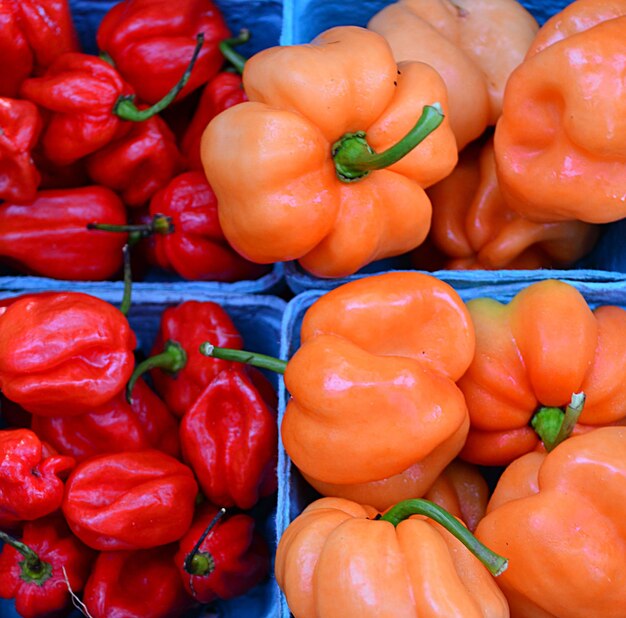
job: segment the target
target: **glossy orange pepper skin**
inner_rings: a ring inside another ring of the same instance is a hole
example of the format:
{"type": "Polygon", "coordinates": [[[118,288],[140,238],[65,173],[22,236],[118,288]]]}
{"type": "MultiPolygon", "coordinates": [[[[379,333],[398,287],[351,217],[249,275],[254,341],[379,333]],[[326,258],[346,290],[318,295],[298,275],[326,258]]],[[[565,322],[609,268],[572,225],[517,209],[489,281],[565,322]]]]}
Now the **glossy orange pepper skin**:
{"type": "Polygon", "coordinates": [[[438,71],[445,81],[449,93],[450,121],[460,150],[483,133],[487,126],[495,124],[501,112],[505,83],[513,69],[521,63],[538,30],[538,24],[531,14],[516,0],[401,0],[386,6],[370,20],[367,27],[386,37],[397,61],[418,61],[427,63],[438,71]]]}
{"type": "Polygon", "coordinates": [[[500,191],[496,171],[492,138],[483,143],[475,142],[460,153],[459,162],[452,174],[427,191],[433,205],[432,238],[435,246],[451,259],[446,267],[460,269],[551,268],[569,266],[591,250],[598,236],[598,227],[578,221],[533,222],[521,216],[507,206],[500,191]]]}
{"type": "Polygon", "coordinates": [[[503,113],[496,127],[495,152],[500,185],[507,204],[525,217],[538,221],[579,220],[592,223],[606,223],[626,217],[626,100],[624,96],[624,82],[626,78],[626,2],[594,2],[578,0],[545,24],[523,63],[512,73],[505,91],[503,113]]]}
{"type": "Polygon", "coordinates": [[[509,616],[507,604],[491,575],[452,535],[439,526],[417,516],[403,521],[395,528],[387,521],[371,521],[377,514],[374,509],[341,498],[323,498],[313,503],[287,528],[278,545],[275,570],[277,582],[286,595],[289,606],[295,618],[395,617],[400,618],[419,616],[476,618],[481,617],[499,618],[509,616]]]}
{"type": "Polygon", "coordinates": [[[447,97],[444,83],[433,69],[421,63],[407,63],[398,67],[383,37],[359,27],[337,27],[320,34],[311,44],[270,48],[247,60],[242,78],[248,101],[225,110],[211,121],[202,137],[201,153],[206,175],[218,198],[220,223],[230,244],[248,260],[264,263],[298,259],[305,270],[323,278],[349,275],[374,260],[406,252],[422,243],[430,226],[431,208],[423,189],[449,174],[457,160],[456,144],[447,119],[416,148],[388,168],[371,172],[367,177],[348,183],[338,180],[332,156],[333,143],[347,133],[365,131],[368,144],[379,154],[398,142],[415,126],[424,106],[439,102],[447,114],[447,97]]]}
{"type": "Polygon", "coordinates": [[[572,393],[583,391],[586,395],[586,402],[579,420],[580,426],[600,426],[619,423],[626,417],[626,359],[623,354],[626,344],[626,311],[616,306],[602,306],[592,311],[580,293],[573,287],[563,282],[548,280],[526,287],[506,306],[488,298],[472,300],[468,304],[476,332],[476,354],[467,372],[458,383],[465,396],[471,418],[471,427],[461,457],[471,462],[487,465],[504,465],[536,447],[540,440],[528,423],[539,406],[564,407],[569,403],[572,393]]]}
{"type": "Polygon", "coordinates": [[[474,531],[479,522],[484,517],[489,499],[489,488],[487,482],[476,466],[458,459],[451,462],[442,472],[424,496],[424,498],[442,506],[447,511],[464,522],[470,531],[474,531]]]}
{"type": "Polygon", "coordinates": [[[626,603],[626,573],[623,568],[626,545],[624,538],[624,509],[626,490],[626,427],[606,427],[567,439],[545,457],[533,452],[511,465],[516,467],[509,477],[507,468],[497,487],[497,504],[490,505],[488,514],[478,525],[476,536],[493,550],[506,551],[510,567],[497,580],[511,607],[511,615],[517,618],[587,618],[591,616],[614,618],[623,616],[626,603]]]}
{"type": "Polygon", "coordinates": [[[286,366],[285,383],[291,396],[282,421],[281,435],[286,451],[310,483],[323,494],[357,499],[381,509],[405,498],[422,496],[439,474],[461,449],[468,429],[468,418],[464,400],[455,382],[466,370],[474,353],[474,333],[465,306],[450,286],[430,276],[413,272],[395,272],[350,282],[324,295],[306,312],[301,331],[301,346],[286,366]]]}

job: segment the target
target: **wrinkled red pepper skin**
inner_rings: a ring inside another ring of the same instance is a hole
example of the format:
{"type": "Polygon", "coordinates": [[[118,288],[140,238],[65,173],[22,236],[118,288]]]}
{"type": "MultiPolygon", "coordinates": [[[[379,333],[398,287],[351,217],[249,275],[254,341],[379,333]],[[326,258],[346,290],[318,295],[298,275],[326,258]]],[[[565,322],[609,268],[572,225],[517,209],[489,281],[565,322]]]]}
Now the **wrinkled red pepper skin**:
{"type": "Polygon", "coordinates": [[[51,565],[52,569],[48,577],[41,582],[25,580],[22,565],[24,558],[17,550],[5,544],[0,555],[0,598],[15,599],[15,609],[22,618],[39,618],[66,614],[72,604],[67,582],[75,593],[80,594],[88,577],[95,553],[79,541],[71,532],[62,517],[57,514],[25,524],[21,541],[37,554],[40,560],[51,565]]]}
{"type": "Polygon", "coordinates": [[[0,96],[0,200],[4,200],[22,203],[28,203],[34,199],[42,176],[37,169],[32,157],[32,151],[36,144],[42,127],[42,120],[36,106],[28,101],[18,100],[0,96]]]}
{"type": "Polygon", "coordinates": [[[163,269],[175,272],[185,279],[194,280],[233,282],[245,279],[255,279],[268,271],[267,266],[250,262],[238,254],[229,244],[224,235],[218,219],[217,199],[203,172],[191,171],[177,176],[165,187],[154,195],[150,203],[150,215],[162,214],[171,217],[174,227],[174,232],[170,234],[157,234],[150,238],[151,247],[148,258],[156,265],[163,269]]]}
{"type": "Polygon", "coordinates": [[[89,157],[87,161],[87,170],[90,177],[94,182],[114,190],[120,194],[124,204],[130,207],[137,207],[146,204],[155,192],[165,186],[168,182],[182,167],[182,158],[177,146],[175,136],[164,121],[157,115],[145,121],[133,124],[129,132],[119,139],[107,145],[89,157]]]}
{"type": "Polygon", "coordinates": [[[182,617],[192,604],[192,599],[186,592],[174,561],[177,544],[171,544],[147,550],[103,552],[98,556],[85,587],[83,600],[92,618],[175,618],[182,617]]]}
{"type": "Polygon", "coordinates": [[[32,74],[40,73],[46,68],[60,55],[67,52],[79,52],[80,47],[72,19],[68,0],[0,0],[0,58],[2,58],[2,71],[0,71],[0,96],[16,96],[23,81],[32,74]]]}
{"type": "Polygon", "coordinates": [[[54,164],[68,165],[98,150],[130,130],[131,123],[123,121],[113,113],[114,105],[120,96],[130,96],[134,94],[130,86],[126,84],[114,67],[98,57],[80,53],[68,53],[60,56],[41,77],[29,78],[22,83],[20,95],[48,112],[41,143],[45,157],[54,164]]]}
{"type": "Polygon", "coordinates": [[[78,416],[45,417],[40,415],[33,416],[31,428],[37,435],[55,448],[58,452],[72,456],[79,462],[96,455],[111,453],[157,449],[175,457],[180,453],[177,419],[143,380],[139,379],[133,391],[132,405],[128,403],[124,391],[99,408],[78,416]]]}
{"type": "Polygon", "coordinates": [[[71,292],[30,294],[17,299],[7,307],[0,319],[0,388],[7,397],[31,413],[49,416],[68,416],[82,414],[106,403],[123,390],[133,370],[136,339],[125,316],[115,307],[104,301],[86,294],[71,292]]]}
{"type": "Polygon", "coordinates": [[[22,521],[31,521],[45,516],[57,510],[61,505],[64,492],[63,479],[75,465],[75,460],[71,457],[56,454],[48,445],[44,444],[35,433],[28,429],[0,430],[0,528],[9,526],[22,521]]]}
{"type": "Polygon", "coordinates": [[[185,561],[194,548],[201,535],[217,515],[219,509],[206,502],[199,509],[192,526],[188,532],[180,541],[175,560],[187,592],[201,603],[208,603],[217,599],[229,599],[243,594],[258,584],[267,576],[270,566],[270,552],[264,539],[255,529],[255,520],[248,515],[240,514],[224,517],[218,521],[200,546],[199,553],[209,553],[213,562],[213,569],[207,575],[192,575],[185,570],[185,561]]]}
{"type": "Polygon", "coordinates": [[[126,210],[116,193],[104,187],[90,186],[81,188],[40,191],[30,204],[16,204],[9,202],[0,204],[0,259],[23,272],[59,279],[88,281],[104,280],[113,276],[122,269],[123,258],[122,248],[127,241],[127,234],[114,234],[86,229],[89,222],[102,221],[123,225],[127,222],[126,210]]]}
{"type": "Polygon", "coordinates": [[[157,354],[162,351],[166,341],[177,341],[187,353],[187,365],[174,376],[159,369],[153,371],[152,376],[155,387],[173,413],[179,416],[183,415],[217,374],[229,365],[228,361],[209,358],[201,354],[199,348],[202,343],[209,341],[217,346],[243,349],[243,340],[228,314],[219,304],[211,302],[187,301],[174,307],[170,307],[163,312],[159,329],[152,353],[157,354]]]}
{"type": "Polygon", "coordinates": [[[110,55],[122,76],[135,88],[140,99],[149,103],[155,103],[168,93],[177,82],[184,71],[194,50],[197,34],[204,33],[204,43],[189,81],[178,96],[178,101],[205,83],[217,73],[224,60],[219,48],[219,42],[230,36],[230,32],[218,8],[209,0],[125,0],[113,6],[103,19],[97,31],[98,48],[110,55]]]}
{"type": "Polygon", "coordinates": [[[173,457],[156,450],[109,454],[91,458],[78,465],[67,481],[62,508],[71,530],[88,546],[101,551],[146,549],[173,542],[181,538],[191,526],[198,487],[191,470],[173,457]]]}
{"type": "Polygon", "coordinates": [[[250,509],[263,497],[276,491],[277,436],[276,412],[269,407],[248,376],[244,366],[233,365],[220,372],[201,394],[181,421],[180,434],[184,460],[191,466],[195,473],[202,491],[209,501],[218,506],[225,507],[237,506],[242,509],[250,509]]]}
{"type": "Polygon", "coordinates": [[[219,73],[208,82],[204,88],[194,115],[185,132],[181,141],[181,149],[186,158],[188,169],[204,171],[200,155],[200,143],[203,132],[210,120],[222,111],[239,103],[246,101],[247,97],[243,89],[242,79],[239,74],[226,71],[219,73]]]}

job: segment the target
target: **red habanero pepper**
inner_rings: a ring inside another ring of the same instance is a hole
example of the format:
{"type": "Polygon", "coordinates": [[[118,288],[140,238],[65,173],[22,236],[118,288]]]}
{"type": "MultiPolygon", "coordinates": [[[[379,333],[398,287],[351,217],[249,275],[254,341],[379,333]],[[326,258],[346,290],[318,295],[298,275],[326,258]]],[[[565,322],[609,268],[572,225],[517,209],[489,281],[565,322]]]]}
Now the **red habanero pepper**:
{"type": "Polygon", "coordinates": [[[87,545],[98,550],[125,550],[146,549],[177,541],[186,533],[192,522],[198,487],[191,469],[174,458],[157,450],[107,454],[91,458],[79,464],[68,479],[62,508],[71,530],[87,545]]]}
{"type": "Polygon", "coordinates": [[[129,383],[128,392],[132,393],[134,382],[144,371],[151,371],[155,388],[164,400],[171,411],[180,417],[186,412],[208,385],[230,363],[217,359],[209,359],[200,352],[200,345],[208,340],[222,341],[221,347],[243,348],[243,340],[226,311],[215,302],[186,301],[163,312],[158,333],[153,348],[154,355],[138,365],[129,383]]]}
{"type": "Polygon", "coordinates": [[[238,36],[221,42],[220,49],[222,53],[237,72],[227,71],[220,72],[208,82],[204,88],[193,117],[183,135],[181,142],[181,150],[186,157],[188,167],[193,170],[205,171],[200,156],[200,143],[203,132],[210,120],[224,110],[237,104],[248,100],[244,90],[241,76],[245,63],[245,58],[235,51],[232,46],[244,43],[250,39],[249,30],[241,30],[238,36]]]}
{"type": "Polygon", "coordinates": [[[202,171],[190,171],[177,176],[152,196],[149,207],[150,216],[142,217],[143,224],[124,226],[115,225],[110,222],[95,223],[90,228],[112,232],[137,232],[145,239],[146,257],[149,262],[167,271],[172,271],[187,280],[216,281],[230,282],[258,278],[268,271],[268,266],[251,262],[239,255],[226,240],[219,222],[217,200],[202,171]]]}
{"type": "Polygon", "coordinates": [[[258,584],[267,576],[270,566],[270,554],[265,540],[255,529],[255,520],[244,513],[222,518],[223,513],[210,503],[206,503],[199,508],[191,528],[180,541],[175,560],[183,580],[186,591],[201,603],[208,603],[217,599],[229,599],[243,594],[258,584]]]}
{"type": "Polygon", "coordinates": [[[96,554],[72,535],[66,523],[59,514],[25,524],[21,542],[0,532],[0,539],[6,543],[0,554],[0,598],[15,599],[15,609],[22,618],[39,618],[58,615],[61,611],[70,609],[71,599],[68,585],[74,593],[81,593],[96,554]]]}
{"type": "Polygon", "coordinates": [[[32,102],[0,97],[0,200],[7,200],[19,202],[28,202],[34,199],[41,178],[32,158],[32,151],[38,139],[42,126],[42,120],[36,106],[32,102]]]}
{"type": "Polygon", "coordinates": [[[0,526],[6,527],[18,522],[34,520],[45,516],[55,511],[61,506],[64,490],[62,477],[74,467],[75,462],[72,457],[57,455],[51,448],[41,441],[35,433],[28,429],[0,430],[0,526]]]}
{"type": "Polygon", "coordinates": [[[180,428],[180,436],[184,459],[194,471],[202,491],[209,501],[216,505],[226,507],[236,506],[242,509],[250,509],[263,497],[276,491],[277,437],[276,414],[267,404],[248,376],[244,366],[233,365],[220,372],[197,399],[183,417],[180,428]]]}
{"type": "Polygon", "coordinates": [[[0,58],[2,58],[2,71],[0,71],[0,96],[17,96],[21,83],[32,74],[39,74],[44,70],[60,55],[67,52],[77,52],[81,49],[72,19],[68,0],[3,0],[0,4],[0,58]]]}
{"type": "Polygon", "coordinates": [[[97,43],[99,48],[110,56],[124,79],[131,84],[142,101],[153,103],[164,97],[176,83],[183,72],[194,47],[196,34],[202,33],[206,42],[199,55],[196,69],[178,97],[182,98],[208,81],[219,69],[224,59],[218,47],[218,42],[229,37],[230,33],[223,17],[211,0],[123,0],[113,6],[103,19],[97,31],[97,43]]]}
{"type": "Polygon", "coordinates": [[[130,123],[123,121],[142,122],[158,113],[168,105],[189,78],[204,39],[199,35],[197,45],[187,69],[178,83],[165,97],[149,108],[139,110],[134,102],[135,95],[133,90],[122,78],[116,69],[103,59],[88,54],[76,53],[63,54],[51,65],[43,76],[25,80],[20,90],[20,95],[48,112],[42,139],[42,154],[53,164],[68,165],[100,149],[130,130],[130,123]]]}
{"type": "Polygon", "coordinates": [[[83,599],[90,616],[94,618],[177,618],[184,615],[190,608],[193,602],[185,590],[174,560],[177,544],[171,544],[146,550],[128,551],[101,552],[96,561],[85,587],[83,599]]]}
{"type": "Polygon", "coordinates": [[[88,231],[87,226],[91,221],[103,219],[120,224],[125,224],[127,219],[125,206],[114,192],[104,187],[92,186],[83,188],[40,191],[31,203],[21,205],[8,202],[0,204],[0,259],[21,270],[43,276],[68,280],[104,280],[116,274],[122,267],[122,249],[128,237],[124,234],[115,235],[97,231],[88,231]]]}
{"type": "Polygon", "coordinates": [[[182,158],[177,146],[174,135],[165,122],[158,116],[154,116],[146,121],[134,124],[128,133],[88,157],[86,164],[89,176],[95,182],[118,192],[127,206],[136,207],[147,203],[154,193],[165,186],[168,182],[182,167],[182,158]]]}
{"type": "Polygon", "coordinates": [[[206,280],[230,282],[257,278],[268,271],[268,266],[250,262],[238,254],[227,241],[220,225],[218,216],[217,199],[202,171],[190,171],[173,178],[166,187],[156,193],[150,203],[150,213],[154,216],[160,213],[170,217],[174,226],[174,231],[170,234],[155,234],[148,240],[151,244],[149,259],[156,265],[166,270],[174,271],[186,280],[206,280]]]}
{"type": "Polygon", "coordinates": [[[209,121],[218,114],[228,108],[247,100],[247,97],[243,89],[242,79],[239,74],[225,71],[218,74],[208,82],[204,89],[193,117],[182,138],[181,149],[186,158],[189,169],[203,171],[203,167],[200,155],[200,144],[202,135],[209,121]]]}
{"type": "Polygon", "coordinates": [[[5,309],[0,320],[0,388],[7,397],[32,413],[53,416],[82,414],[104,404],[122,391],[132,372],[136,339],[125,316],[116,308],[103,300],[86,294],[73,292],[52,292],[39,294],[29,294],[17,299],[5,309]]]}
{"type": "Polygon", "coordinates": [[[69,455],[80,461],[92,456],[109,453],[144,450],[154,448],[176,457],[180,451],[177,420],[161,400],[147,385],[143,380],[139,380],[135,387],[132,406],[126,400],[125,394],[121,392],[111,400],[102,406],[79,416],[69,416],[49,417],[33,415],[31,429],[40,437],[61,453],[69,455]]]}

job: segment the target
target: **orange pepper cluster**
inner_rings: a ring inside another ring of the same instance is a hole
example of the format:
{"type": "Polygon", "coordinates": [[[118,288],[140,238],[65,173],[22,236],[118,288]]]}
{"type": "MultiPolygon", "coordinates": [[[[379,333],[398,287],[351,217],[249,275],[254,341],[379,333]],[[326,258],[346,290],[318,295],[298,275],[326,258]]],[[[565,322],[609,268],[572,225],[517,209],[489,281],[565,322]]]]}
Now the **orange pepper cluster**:
{"type": "MultiPolygon", "coordinates": [[[[577,0],[541,27],[517,0],[397,0],[372,17],[366,29],[349,26],[333,28],[320,34],[309,44],[265,49],[246,62],[242,80],[249,100],[214,117],[203,134],[201,149],[205,172],[218,197],[220,223],[230,244],[248,260],[260,263],[294,260],[315,277],[346,277],[376,260],[406,253],[433,243],[445,268],[556,268],[572,265],[591,250],[600,232],[594,224],[621,220],[626,212],[624,97],[624,24],[626,9],[624,1],[577,0]]],[[[419,253],[414,256],[414,266],[429,269],[419,253]]]]}
{"type": "Polygon", "coordinates": [[[592,310],[573,285],[548,279],[522,289],[508,305],[483,297],[464,303],[451,287],[430,275],[413,272],[393,272],[354,280],[321,296],[303,315],[300,347],[286,364],[285,385],[291,396],[283,414],[281,432],[284,449],[307,481],[324,497],[312,503],[286,528],[276,551],[276,578],[295,617],[370,616],[574,617],[623,615],[626,598],[621,581],[624,552],[621,498],[626,490],[626,369],[623,351],[626,343],[626,308],[604,305],[592,310]],[[436,508],[442,506],[467,527],[459,531],[436,508]],[[483,472],[496,484],[491,492],[483,472]]]}

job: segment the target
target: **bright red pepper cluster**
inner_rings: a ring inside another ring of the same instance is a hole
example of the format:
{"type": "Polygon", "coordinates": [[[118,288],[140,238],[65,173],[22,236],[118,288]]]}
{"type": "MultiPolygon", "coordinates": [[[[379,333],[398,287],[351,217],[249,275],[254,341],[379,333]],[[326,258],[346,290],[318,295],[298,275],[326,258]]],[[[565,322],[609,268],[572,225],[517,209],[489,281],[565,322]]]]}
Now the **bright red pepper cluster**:
{"type": "Polygon", "coordinates": [[[119,276],[123,262],[122,245],[134,242],[139,265],[172,271],[184,279],[232,282],[262,276],[268,267],[250,263],[233,250],[223,235],[217,216],[217,200],[201,169],[199,149],[200,136],[209,119],[224,109],[246,99],[239,74],[224,71],[227,63],[219,45],[232,39],[225,20],[211,0],[123,0],[111,8],[97,30],[98,56],[81,52],[67,0],[27,0],[1,3],[0,55],[3,66],[0,77],[0,262],[21,272],[66,280],[105,280],[119,276]],[[169,226],[140,225],[156,214],[168,216],[169,226]],[[103,231],[91,223],[117,232],[103,231]]]}
{"type": "Polygon", "coordinates": [[[95,297],[77,292],[47,292],[8,299],[0,308],[0,380],[2,424],[0,431],[0,540],[5,543],[0,554],[0,598],[14,599],[17,612],[25,618],[69,615],[72,604],[70,589],[92,618],[176,618],[203,604],[240,595],[261,582],[270,571],[270,550],[250,510],[276,491],[277,426],[275,389],[262,373],[234,362],[208,358],[198,351],[205,340],[241,348],[244,341],[227,312],[218,303],[189,301],[164,311],[152,356],[135,365],[136,337],[122,311],[95,297]]]}

